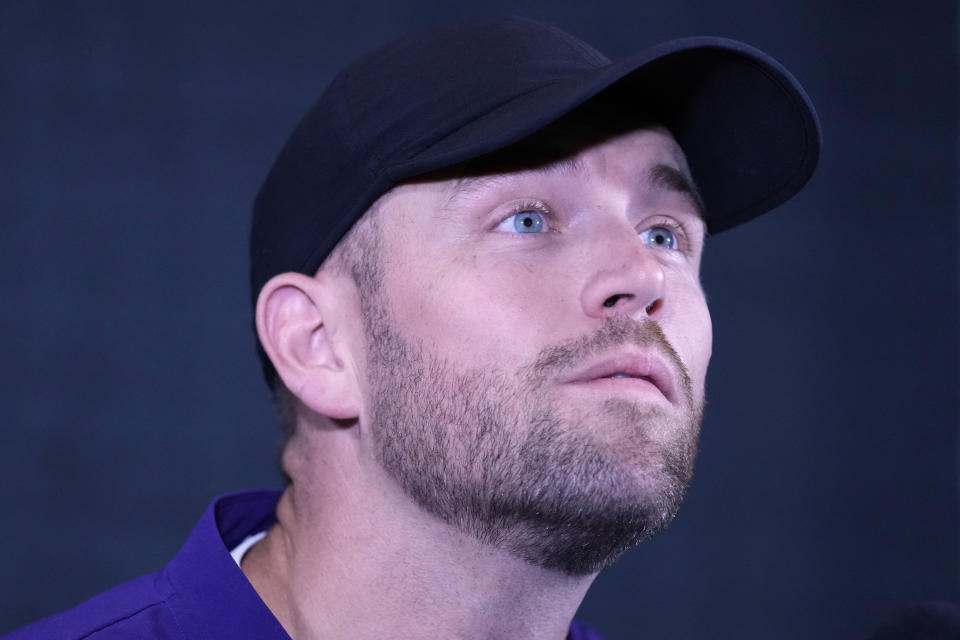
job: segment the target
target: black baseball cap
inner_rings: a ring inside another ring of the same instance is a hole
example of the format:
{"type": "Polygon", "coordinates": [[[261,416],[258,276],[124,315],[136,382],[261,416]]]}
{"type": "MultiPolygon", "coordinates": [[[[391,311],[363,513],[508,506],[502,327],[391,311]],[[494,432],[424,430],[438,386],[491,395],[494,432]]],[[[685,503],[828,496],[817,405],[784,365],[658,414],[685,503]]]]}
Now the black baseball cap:
{"type": "Polygon", "coordinates": [[[653,46],[615,63],[591,46],[553,26],[522,18],[495,18],[447,26],[396,41],[354,62],[339,73],[286,141],[255,201],[251,239],[251,291],[254,302],[264,284],[274,275],[288,271],[313,274],[341,238],[380,195],[406,180],[475,159],[525,139],[599,94],[612,89],[648,123],[651,115],[671,132],[685,154],[704,203],[708,230],[715,234],[770,210],[796,194],[812,175],[820,152],[820,128],[813,106],[797,80],[773,58],[745,44],[717,37],[691,37],[653,46]]]}

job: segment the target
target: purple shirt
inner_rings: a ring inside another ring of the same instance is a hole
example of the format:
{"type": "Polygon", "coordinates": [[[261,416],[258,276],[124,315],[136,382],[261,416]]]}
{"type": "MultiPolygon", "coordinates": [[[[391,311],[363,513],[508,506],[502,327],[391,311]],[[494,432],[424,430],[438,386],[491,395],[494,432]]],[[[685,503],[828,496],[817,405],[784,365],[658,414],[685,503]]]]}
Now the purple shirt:
{"type": "MultiPolygon", "coordinates": [[[[182,548],[163,570],[138,578],[109,590],[69,610],[57,614],[4,636],[2,640],[103,640],[122,639],[233,640],[290,640],[290,638],[247,580],[229,552],[248,535],[266,530],[275,523],[275,507],[281,492],[274,490],[258,490],[232,493],[219,497],[212,502],[182,548]]],[[[573,622],[567,640],[603,640],[597,633],[573,622]]]]}

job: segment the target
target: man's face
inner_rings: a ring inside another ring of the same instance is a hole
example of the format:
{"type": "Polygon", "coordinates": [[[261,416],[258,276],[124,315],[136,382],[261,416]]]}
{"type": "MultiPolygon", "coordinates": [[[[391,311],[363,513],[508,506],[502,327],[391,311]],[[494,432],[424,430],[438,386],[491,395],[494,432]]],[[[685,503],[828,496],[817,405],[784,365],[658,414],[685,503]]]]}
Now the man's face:
{"type": "Polygon", "coordinates": [[[649,128],[618,135],[553,165],[516,172],[405,184],[383,198],[380,221],[382,284],[363,299],[368,350],[364,416],[375,437],[377,457],[396,482],[423,508],[457,528],[540,566],[575,574],[591,574],[612,562],[622,551],[663,527],[675,514],[691,476],[704,397],[704,380],[711,349],[711,322],[698,276],[705,228],[689,186],[689,173],[680,148],[663,128],[649,128]]]}

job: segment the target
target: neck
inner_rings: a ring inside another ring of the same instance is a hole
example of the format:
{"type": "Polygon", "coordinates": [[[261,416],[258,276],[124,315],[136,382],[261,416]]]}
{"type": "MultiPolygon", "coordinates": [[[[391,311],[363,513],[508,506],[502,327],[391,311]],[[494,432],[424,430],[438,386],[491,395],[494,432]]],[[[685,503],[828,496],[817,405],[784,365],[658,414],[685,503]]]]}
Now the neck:
{"type": "Polygon", "coordinates": [[[243,572],[294,640],[347,637],[359,640],[389,637],[399,639],[433,637],[471,640],[518,637],[534,640],[563,640],[573,616],[594,576],[574,577],[533,566],[503,550],[493,548],[463,534],[418,508],[372,465],[345,467],[329,448],[312,456],[306,472],[297,474],[277,505],[278,524],[244,557],[243,572]]]}

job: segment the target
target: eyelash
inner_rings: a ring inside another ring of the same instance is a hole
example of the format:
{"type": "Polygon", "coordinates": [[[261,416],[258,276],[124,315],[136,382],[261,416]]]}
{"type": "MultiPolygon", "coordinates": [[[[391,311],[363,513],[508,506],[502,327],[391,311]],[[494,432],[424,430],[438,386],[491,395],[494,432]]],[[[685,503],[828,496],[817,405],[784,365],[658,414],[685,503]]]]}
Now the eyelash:
{"type": "MultiPolygon", "coordinates": [[[[665,227],[674,233],[677,238],[679,247],[675,250],[688,255],[692,250],[690,240],[691,236],[685,224],[672,218],[656,216],[644,221],[643,227],[637,230],[638,234],[644,230],[656,227],[665,227]]],[[[549,225],[548,232],[554,231],[555,215],[551,208],[544,202],[540,200],[522,200],[512,205],[507,215],[500,219],[499,224],[513,216],[526,211],[534,211],[544,216],[549,225]]]]}
{"type": "Polygon", "coordinates": [[[519,200],[509,205],[509,209],[501,214],[498,218],[493,228],[498,229],[506,224],[514,217],[524,212],[531,212],[540,215],[544,221],[544,228],[535,235],[540,235],[552,233],[557,231],[556,217],[551,208],[541,200],[533,199],[519,200]]]}
{"type": "Polygon", "coordinates": [[[687,254],[691,251],[690,240],[691,236],[684,224],[672,218],[660,217],[656,217],[645,220],[642,228],[638,229],[638,233],[656,227],[663,227],[668,229],[673,232],[678,242],[677,251],[687,254]]]}
{"type": "Polygon", "coordinates": [[[508,214],[501,220],[505,220],[517,214],[527,211],[534,211],[544,216],[548,221],[552,222],[555,218],[552,209],[542,201],[538,200],[527,200],[520,201],[511,206],[508,214]]]}

